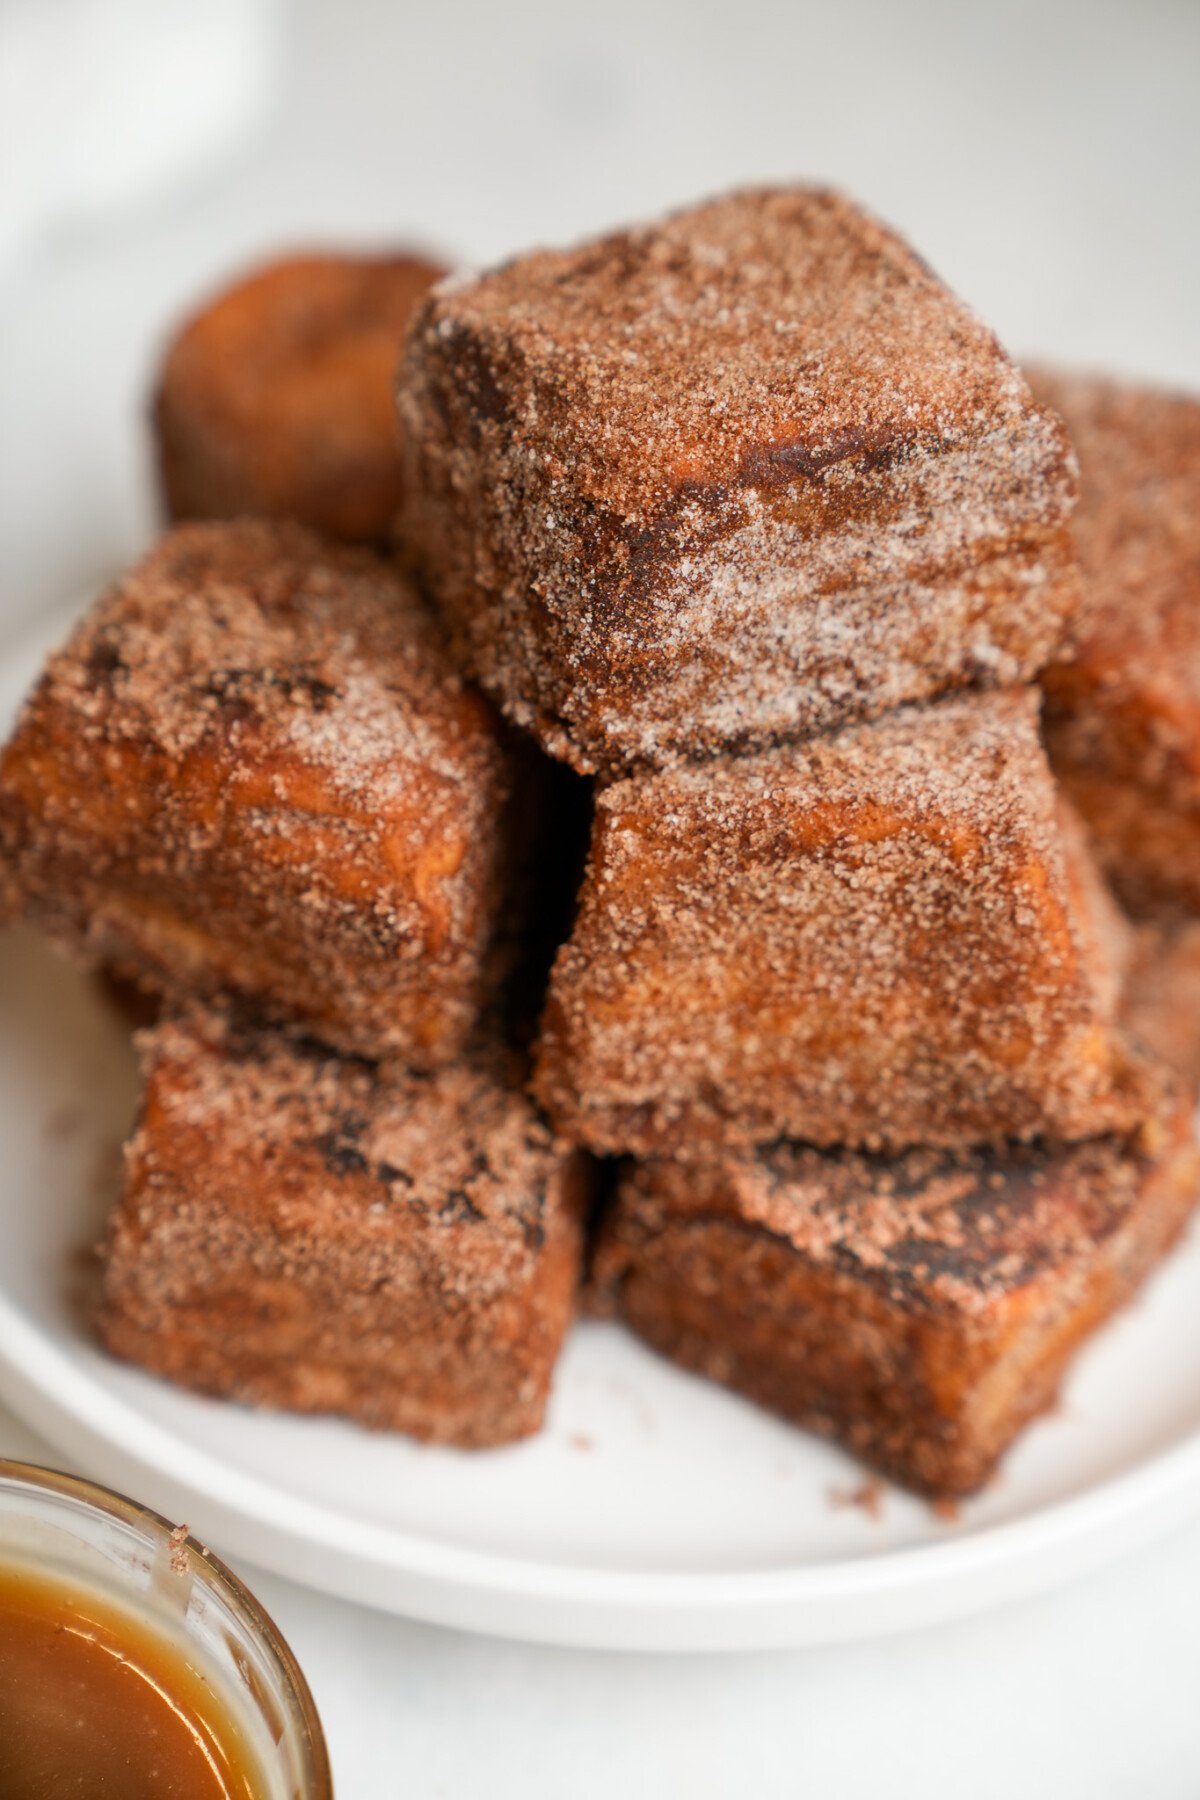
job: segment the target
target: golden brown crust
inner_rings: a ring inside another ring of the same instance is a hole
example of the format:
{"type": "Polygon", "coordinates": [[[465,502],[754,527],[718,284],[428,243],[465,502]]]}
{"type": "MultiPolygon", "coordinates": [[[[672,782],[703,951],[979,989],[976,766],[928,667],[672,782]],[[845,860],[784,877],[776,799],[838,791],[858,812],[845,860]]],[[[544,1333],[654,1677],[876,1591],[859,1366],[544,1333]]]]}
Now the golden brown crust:
{"type": "Polygon", "coordinates": [[[579,1156],[556,1144],[521,1095],[484,1064],[459,1065],[430,1076],[340,1059],[316,1045],[240,1026],[215,1013],[194,1013],[142,1035],[147,1085],[141,1120],[127,1149],[125,1191],[108,1233],[99,1330],[111,1351],[181,1384],[255,1405],[347,1414],[365,1424],[470,1447],[507,1442],[538,1429],[578,1278],[585,1177],[579,1156]]]}
{"type": "Polygon", "coordinates": [[[1085,957],[1089,981],[1105,1016],[1116,1015],[1136,948],[1136,930],[1121,910],[1097,864],[1086,827],[1075,810],[1060,792],[1058,796],[1057,816],[1073,913],[1085,957]]]}
{"type": "Polygon", "coordinates": [[[448,665],[435,624],[397,574],[366,552],[326,546],[302,528],[259,520],[178,527],[94,607],[46,669],[0,762],[0,837],[30,918],[85,961],[181,997],[233,991],[353,1052],[401,1053],[422,1067],[452,1059],[470,1035],[497,982],[492,943],[508,880],[510,767],[497,717],[448,665]]]}
{"type": "Polygon", "coordinates": [[[427,260],[409,255],[323,255],[291,256],[254,270],[207,302],[181,329],[167,350],[153,403],[161,485],[170,518],[227,518],[249,513],[293,518],[336,539],[384,541],[400,503],[402,480],[393,397],[394,373],[411,316],[431,285],[446,271],[427,260]]]}
{"type": "Polygon", "coordinates": [[[698,1166],[659,1160],[626,1169],[597,1259],[597,1282],[610,1307],[663,1353],[840,1442],[891,1477],[935,1498],[965,1495],[983,1485],[1019,1429],[1053,1403],[1069,1360],[1084,1339],[1130,1296],[1176,1237],[1193,1206],[1200,1182],[1190,1098],[1178,1094],[1149,1134],[1136,1141],[1105,1138],[1066,1148],[1009,1146],[998,1152],[913,1151],[891,1162],[791,1146],[698,1166]]]}
{"type": "Polygon", "coordinates": [[[1147,387],[1063,372],[1037,371],[1031,377],[1036,394],[1064,417],[1081,463],[1081,499],[1075,522],[1086,592],[1076,658],[1045,671],[1047,744],[1052,764],[1087,823],[1102,864],[1126,904],[1143,913],[1177,906],[1200,910],[1200,400],[1147,387]]]}
{"type": "Polygon", "coordinates": [[[708,1143],[755,1144],[786,1135],[818,1144],[894,1148],[1052,1134],[1073,1139],[1136,1121],[1142,1086],[1111,1024],[1117,979],[1104,929],[1080,903],[1081,879],[1067,855],[1031,692],[1011,690],[911,709],[803,746],[628,778],[600,792],[592,850],[573,933],[555,963],[538,1055],[537,1094],[561,1129],[597,1150],[689,1154],[708,1143]]]}
{"type": "Polygon", "coordinates": [[[1131,1036],[1149,1052],[1193,1085],[1200,1085],[1200,921],[1185,921],[1166,927],[1143,925],[1137,933],[1128,978],[1122,1000],[1122,1018],[1131,1036]]]}
{"type": "Polygon", "coordinates": [[[1067,438],[987,332],[896,236],[842,197],[820,189],[741,192],[567,252],[534,252],[477,279],[443,283],[415,320],[399,382],[408,482],[405,535],[422,575],[451,623],[460,654],[510,715],[579,768],[617,768],[798,738],[957,686],[1026,679],[1059,649],[1079,592],[1067,525],[1075,491],[1067,438]]]}

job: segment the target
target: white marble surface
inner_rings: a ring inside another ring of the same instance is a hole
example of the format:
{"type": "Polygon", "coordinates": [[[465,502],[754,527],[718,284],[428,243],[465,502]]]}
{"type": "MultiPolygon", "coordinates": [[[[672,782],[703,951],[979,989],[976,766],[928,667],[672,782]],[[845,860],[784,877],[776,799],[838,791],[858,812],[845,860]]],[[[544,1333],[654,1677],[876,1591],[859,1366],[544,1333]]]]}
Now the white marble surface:
{"type": "MultiPolygon", "coordinates": [[[[612,222],[742,180],[809,173],[848,186],[897,223],[1016,348],[1200,383],[1200,8],[1188,0],[1030,0],[985,8],[942,0],[864,4],[612,0],[604,7],[311,3],[294,9],[280,107],[254,143],[203,183],[98,229],[50,237],[0,281],[0,599],[6,622],[58,603],[136,551],[152,523],[141,412],[153,348],[176,309],[227,268],[269,246],[324,238],[417,236],[475,261],[612,222]]],[[[245,1570],[301,1656],[325,1720],[342,1800],[437,1796],[785,1796],[1046,1796],[1048,1800],[1191,1800],[1200,1790],[1200,1524],[1086,1582],[968,1623],[873,1644],[738,1658],[629,1658],[527,1649],[404,1624],[245,1570]]],[[[0,1414],[0,1453],[54,1456],[0,1414]]],[[[97,68],[119,107],[123,70],[97,68]]]]}

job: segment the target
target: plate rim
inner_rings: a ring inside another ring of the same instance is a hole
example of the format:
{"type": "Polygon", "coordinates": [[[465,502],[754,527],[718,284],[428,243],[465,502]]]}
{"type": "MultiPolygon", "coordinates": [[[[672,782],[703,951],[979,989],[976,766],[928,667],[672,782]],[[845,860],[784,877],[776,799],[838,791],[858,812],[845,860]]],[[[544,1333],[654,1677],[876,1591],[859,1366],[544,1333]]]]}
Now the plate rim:
{"type": "Polygon", "coordinates": [[[198,1500],[207,1513],[201,1531],[221,1548],[301,1585],[424,1622],[563,1647],[644,1651],[707,1651],[812,1645],[880,1635],[961,1617],[1069,1580],[1182,1524],[1200,1510],[1200,1428],[1077,1494],[964,1535],[815,1564],[750,1570],[632,1570],[549,1562],[451,1543],[366,1520],[350,1520],[323,1502],[292,1494],[196,1445],[102,1383],[0,1292],[0,1396],[25,1423],[66,1454],[85,1458],[90,1472],[120,1486],[134,1476],[140,1497],[178,1519],[198,1500]]]}

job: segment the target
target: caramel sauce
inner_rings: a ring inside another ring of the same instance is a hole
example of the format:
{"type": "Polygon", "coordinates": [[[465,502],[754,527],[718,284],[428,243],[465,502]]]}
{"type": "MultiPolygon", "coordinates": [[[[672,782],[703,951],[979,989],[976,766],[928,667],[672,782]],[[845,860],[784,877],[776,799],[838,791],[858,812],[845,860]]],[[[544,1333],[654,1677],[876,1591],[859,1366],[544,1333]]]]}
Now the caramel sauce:
{"type": "Polygon", "coordinates": [[[189,1660],[187,1649],[99,1592],[0,1562],[0,1800],[266,1800],[266,1787],[241,1730],[213,1686],[189,1660]]]}

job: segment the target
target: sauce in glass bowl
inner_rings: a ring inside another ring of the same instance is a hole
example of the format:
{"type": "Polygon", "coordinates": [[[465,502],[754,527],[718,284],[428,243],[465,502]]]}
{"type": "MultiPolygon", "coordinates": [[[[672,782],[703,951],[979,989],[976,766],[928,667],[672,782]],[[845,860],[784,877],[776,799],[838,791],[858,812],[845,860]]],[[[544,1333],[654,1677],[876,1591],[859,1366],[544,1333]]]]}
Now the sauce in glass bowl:
{"type": "Polygon", "coordinates": [[[266,1800],[263,1774],[228,1706],[183,1648],[101,1594],[0,1562],[0,1792],[5,1800],[90,1800],[91,1795],[119,1796],[126,1800],[266,1800]]]}
{"type": "Polygon", "coordinates": [[[272,1622],[237,1579],[181,1528],[119,1495],[53,1471],[0,1461],[0,1800],[332,1800],[332,1787],[320,1724],[303,1676],[272,1622]]]}

